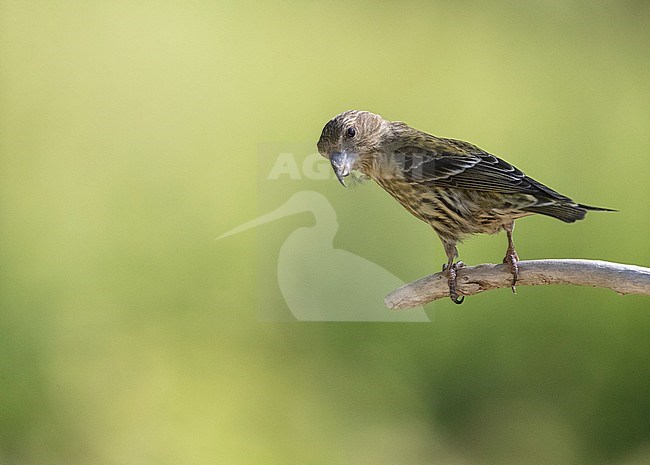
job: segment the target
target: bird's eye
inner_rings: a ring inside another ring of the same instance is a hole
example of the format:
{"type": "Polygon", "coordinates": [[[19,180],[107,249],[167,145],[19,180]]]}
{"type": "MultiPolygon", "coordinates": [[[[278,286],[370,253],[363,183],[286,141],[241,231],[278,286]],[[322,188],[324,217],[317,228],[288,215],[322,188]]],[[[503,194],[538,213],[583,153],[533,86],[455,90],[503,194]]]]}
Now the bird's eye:
{"type": "Polygon", "coordinates": [[[353,138],[356,134],[356,129],[353,127],[349,127],[346,132],[347,137],[349,138],[353,138]]]}

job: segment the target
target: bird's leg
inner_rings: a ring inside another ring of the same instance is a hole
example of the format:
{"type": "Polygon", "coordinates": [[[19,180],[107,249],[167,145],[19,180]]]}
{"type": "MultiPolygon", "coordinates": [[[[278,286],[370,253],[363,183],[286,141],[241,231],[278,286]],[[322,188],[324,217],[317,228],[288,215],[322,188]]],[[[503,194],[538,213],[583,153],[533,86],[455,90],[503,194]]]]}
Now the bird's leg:
{"type": "Polygon", "coordinates": [[[456,304],[461,304],[464,300],[464,296],[459,298],[457,291],[457,270],[463,267],[464,263],[461,261],[454,263],[454,259],[458,256],[458,252],[454,242],[450,242],[442,241],[449,261],[443,266],[443,270],[447,275],[448,279],[449,293],[451,300],[456,304]]]}
{"type": "Polygon", "coordinates": [[[513,293],[516,293],[516,288],[515,286],[519,276],[519,271],[517,263],[519,258],[516,252],[512,236],[514,228],[514,220],[509,223],[503,225],[504,230],[506,231],[508,242],[508,246],[506,254],[503,260],[503,263],[507,264],[511,272],[513,277],[512,284],[512,289],[513,293]]]}

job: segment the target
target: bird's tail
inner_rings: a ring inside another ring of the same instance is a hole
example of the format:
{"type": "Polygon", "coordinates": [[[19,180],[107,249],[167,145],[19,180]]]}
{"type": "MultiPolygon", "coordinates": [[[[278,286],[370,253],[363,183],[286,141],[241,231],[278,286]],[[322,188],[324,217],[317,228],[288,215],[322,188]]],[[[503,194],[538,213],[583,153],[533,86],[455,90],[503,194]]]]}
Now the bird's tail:
{"type": "Polygon", "coordinates": [[[588,211],[606,211],[615,212],[616,210],[606,208],[589,206],[588,205],[568,203],[554,203],[556,204],[536,205],[525,208],[525,210],[531,212],[553,217],[562,221],[569,223],[584,219],[588,211]]]}

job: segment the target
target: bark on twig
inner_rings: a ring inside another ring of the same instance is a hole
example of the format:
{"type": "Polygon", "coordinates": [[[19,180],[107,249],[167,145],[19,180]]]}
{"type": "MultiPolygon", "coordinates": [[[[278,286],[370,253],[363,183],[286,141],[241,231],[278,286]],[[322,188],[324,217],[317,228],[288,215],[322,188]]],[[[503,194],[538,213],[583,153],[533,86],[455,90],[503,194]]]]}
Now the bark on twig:
{"type": "MultiPolygon", "coordinates": [[[[563,259],[518,261],[519,279],[516,286],[567,284],[605,288],[610,289],[620,294],[636,294],[650,296],[650,268],[595,260],[563,259]]],[[[449,291],[446,275],[437,272],[396,289],[384,299],[388,308],[402,309],[420,306],[435,300],[448,297],[449,291]]],[[[509,268],[503,264],[483,264],[476,266],[466,266],[458,270],[457,281],[459,295],[469,296],[488,290],[510,287],[512,278],[509,268]]]]}

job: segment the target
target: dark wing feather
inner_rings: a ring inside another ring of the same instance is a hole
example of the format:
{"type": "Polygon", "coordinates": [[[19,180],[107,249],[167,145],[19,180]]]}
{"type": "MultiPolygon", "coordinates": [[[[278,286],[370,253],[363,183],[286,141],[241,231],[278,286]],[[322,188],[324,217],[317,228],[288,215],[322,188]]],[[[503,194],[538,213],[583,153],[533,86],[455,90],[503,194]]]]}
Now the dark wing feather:
{"type": "Polygon", "coordinates": [[[414,145],[402,147],[395,151],[396,160],[403,163],[403,170],[406,181],[420,184],[504,193],[521,193],[533,195],[541,200],[573,202],[570,198],[564,196],[529,177],[512,165],[470,144],[459,141],[444,139],[440,139],[441,145],[449,145],[449,147],[424,148],[414,145]]]}

